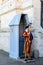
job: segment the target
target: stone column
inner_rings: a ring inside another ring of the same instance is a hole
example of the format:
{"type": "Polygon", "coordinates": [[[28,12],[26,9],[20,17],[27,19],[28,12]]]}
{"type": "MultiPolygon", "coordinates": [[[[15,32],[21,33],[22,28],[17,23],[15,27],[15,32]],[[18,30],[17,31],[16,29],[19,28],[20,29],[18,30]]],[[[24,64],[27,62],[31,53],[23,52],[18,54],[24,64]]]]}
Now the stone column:
{"type": "Polygon", "coordinates": [[[2,0],[0,0],[0,5],[2,2],[2,0]]]}
{"type": "Polygon", "coordinates": [[[40,28],[40,24],[41,22],[40,23],[41,19],[41,4],[40,0],[33,0],[34,12],[34,26],[37,27],[39,26],[40,28]],[[36,5],[36,3],[37,3],[37,4],[36,5]]]}
{"type": "Polygon", "coordinates": [[[1,28],[1,16],[0,18],[0,30],[1,28]]]}

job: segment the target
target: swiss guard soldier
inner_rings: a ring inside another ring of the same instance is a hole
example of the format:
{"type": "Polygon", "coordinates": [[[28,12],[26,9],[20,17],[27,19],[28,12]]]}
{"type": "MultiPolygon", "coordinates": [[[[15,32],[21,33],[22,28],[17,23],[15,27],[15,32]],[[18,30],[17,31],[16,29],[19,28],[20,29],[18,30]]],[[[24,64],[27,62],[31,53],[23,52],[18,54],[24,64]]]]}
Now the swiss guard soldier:
{"type": "Polygon", "coordinates": [[[26,56],[28,53],[28,59],[31,59],[30,52],[31,52],[31,48],[33,37],[33,36],[30,30],[31,30],[30,27],[31,24],[29,24],[29,25],[25,27],[25,30],[22,35],[25,39],[24,44],[24,49],[23,53],[24,51],[24,56],[25,56],[24,60],[26,60],[26,56]]]}

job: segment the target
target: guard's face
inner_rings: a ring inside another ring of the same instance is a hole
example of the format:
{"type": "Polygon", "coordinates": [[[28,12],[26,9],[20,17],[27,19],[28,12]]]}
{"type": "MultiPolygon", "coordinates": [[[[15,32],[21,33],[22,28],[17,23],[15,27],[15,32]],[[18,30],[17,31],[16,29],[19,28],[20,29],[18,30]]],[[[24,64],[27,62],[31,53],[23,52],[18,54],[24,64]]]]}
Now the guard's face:
{"type": "Polygon", "coordinates": [[[32,30],[32,28],[30,26],[29,29],[30,33],[32,30]]]}
{"type": "Polygon", "coordinates": [[[29,28],[28,28],[24,31],[29,32],[29,28]]]}
{"type": "Polygon", "coordinates": [[[25,29],[26,32],[29,32],[27,31],[29,30],[25,29]]]}

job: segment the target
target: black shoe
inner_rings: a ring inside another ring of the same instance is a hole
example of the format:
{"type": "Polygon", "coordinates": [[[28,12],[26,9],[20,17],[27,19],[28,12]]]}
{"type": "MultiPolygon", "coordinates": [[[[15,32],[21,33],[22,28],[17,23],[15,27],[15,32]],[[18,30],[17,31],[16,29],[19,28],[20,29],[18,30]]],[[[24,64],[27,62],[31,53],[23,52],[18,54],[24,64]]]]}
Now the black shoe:
{"type": "Polygon", "coordinates": [[[24,61],[27,61],[27,59],[24,59],[24,61]]]}

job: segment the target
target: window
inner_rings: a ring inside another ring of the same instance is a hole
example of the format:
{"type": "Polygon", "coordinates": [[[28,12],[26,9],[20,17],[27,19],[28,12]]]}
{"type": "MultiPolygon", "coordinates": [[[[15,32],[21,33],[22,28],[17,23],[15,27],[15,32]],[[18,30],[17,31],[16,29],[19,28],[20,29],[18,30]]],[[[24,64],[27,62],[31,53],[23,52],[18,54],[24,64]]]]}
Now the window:
{"type": "Polygon", "coordinates": [[[43,1],[41,1],[41,26],[43,29],[43,1]]]}

